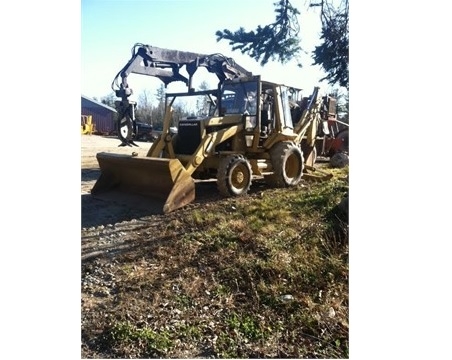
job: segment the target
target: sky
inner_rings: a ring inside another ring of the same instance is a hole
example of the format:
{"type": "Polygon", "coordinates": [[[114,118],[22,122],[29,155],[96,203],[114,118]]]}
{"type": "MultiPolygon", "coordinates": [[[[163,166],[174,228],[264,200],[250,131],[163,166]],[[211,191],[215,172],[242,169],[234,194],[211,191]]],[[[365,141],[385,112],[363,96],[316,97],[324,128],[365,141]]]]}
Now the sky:
{"type": "MultiPolygon", "coordinates": [[[[319,66],[312,66],[311,53],[319,42],[320,22],[318,10],[307,6],[306,0],[302,0],[298,6],[302,13],[299,17],[301,45],[306,52],[301,55],[302,68],[297,67],[295,60],[283,65],[275,60],[270,62],[263,67],[255,60],[237,50],[233,52],[227,40],[216,41],[215,31],[227,29],[234,31],[242,27],[247,31],[254,30],[257,26],[272,23],[275,19],[274,5],[275,0],[230,0],[223,2],[208,0],[81,0],[81,91],[84,96],[100,98],[111,93],[111,83],[118,72],[131,57],[131,49],[136,42],[162,48],[206,54],[219,53],[232,58],[240,65],[255,75],[261,75],[264,80],[282,83],[303,89],[310,94],[315,86],[319,86],[326,91],[331,87],[325,82],[320,83],[320,79],[325,75],[319,66]]],[[[163,83],[156,78],[144,75],[130,74],[128,81],[136,98],[145,89],[155,95],[155,89],[163,83]]],[[[216,77],[199,69],[193,79],[195,88],[204,80],[215,89],[217,84],[216,77]]],[[[180,91],[185,89],[185,85],[181,82],[169,84],[167,91],[180,91]]]]}

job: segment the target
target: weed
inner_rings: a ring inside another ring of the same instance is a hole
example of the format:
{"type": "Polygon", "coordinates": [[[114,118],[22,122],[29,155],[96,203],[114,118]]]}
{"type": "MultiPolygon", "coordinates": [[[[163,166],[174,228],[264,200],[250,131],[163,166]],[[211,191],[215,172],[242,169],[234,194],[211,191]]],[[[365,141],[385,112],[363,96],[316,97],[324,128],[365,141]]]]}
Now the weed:
{"type": "Polygon", "coordinates": [[[230,328],[234,331],[234,330],[242,334],[246,339],[251,341],[263,339],[267,335],[263,328],[259,325],[259,321],[255,318],[249,315],[239,316],[237,313],[233,312],[226,321],[230,328]]]}
{"type": "Polygon", "coordinates": [[[185,308],[189,308],[193,307],[196,303],[190,296],[183,294],[179,294],[175,296],[175,304],[181,307],[185,308]]]}
{"type": "Polygon", "coordinates": [[[168,332],[164,331],[156,331],[147,327],[139,328],[128,322],[120,322],[116,323],[104,334],[104,338],[110,346],[118,348],[131,346],[132,347],[142,347],[144,351],[150,355],[161,355],[166,353],[172,346],[172,340],[171,340],[168,332]]]}

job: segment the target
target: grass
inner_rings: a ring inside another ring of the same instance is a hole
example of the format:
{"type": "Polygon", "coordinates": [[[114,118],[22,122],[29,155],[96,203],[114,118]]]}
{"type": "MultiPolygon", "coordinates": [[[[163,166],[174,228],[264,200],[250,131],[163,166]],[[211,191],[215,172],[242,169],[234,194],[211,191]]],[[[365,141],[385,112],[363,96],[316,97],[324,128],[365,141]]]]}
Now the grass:
{"type": "MultiPolygon", "coordinates": [[[[82,280],[86,269],[107,267],[115,280],[110,283],[109,296],[96,303],[97,307],[87,309],[82,306],[82,353],[84,357],[129,358],[158,357],[193,358],[197,357],[236,358],[274,357],[283,358],[348,358],[349,351],[348,304],[348,218],[338,205],[348,191],[348,168],[332,170],[334,178],[325,183],[309,183],[288,189],[271,189],[246,197],[229,199],[178,212],[168,217],[160,233],[153,231],[153,236],[136,238],[138,245],[129,251],[118,254],[113,259],[97,259],[82,267],[82,280]]],[[[83,291],[82,296],[94,296],[94,291],[83,291]]]]}

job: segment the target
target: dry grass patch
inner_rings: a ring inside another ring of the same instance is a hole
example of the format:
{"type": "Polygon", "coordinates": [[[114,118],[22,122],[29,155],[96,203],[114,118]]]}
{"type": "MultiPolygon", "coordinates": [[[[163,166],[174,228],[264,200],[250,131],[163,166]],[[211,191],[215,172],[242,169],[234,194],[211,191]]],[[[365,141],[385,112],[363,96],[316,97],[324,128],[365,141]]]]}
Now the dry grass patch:
{"type": "Polygon", "coordinates": [[[82,357],[131,358],[177,357],[246,358],[268,357],[321,358],[348,358],[348,225],[343,214],[336,207],[348,190],[347,169],[341,169],[329,183],[308,184],[290,189],[269,189],[261,193],[242,198],[228,199],[203,207],[193,208],[168,216],[160,232],[141,230],[146,237],[136,238],[137,245],[126,252],[115,254],[107,259],[94,259],[82,265],[82,280],[96,272],[98,282],[90,288],[81,289],[84,298],[98,298],[96,294],[100,286],[108,290],[99,302],[85,301],[82,305],[82,357]],[[106,283],[104,274],[107,267],[112,280],[106,283]]]}

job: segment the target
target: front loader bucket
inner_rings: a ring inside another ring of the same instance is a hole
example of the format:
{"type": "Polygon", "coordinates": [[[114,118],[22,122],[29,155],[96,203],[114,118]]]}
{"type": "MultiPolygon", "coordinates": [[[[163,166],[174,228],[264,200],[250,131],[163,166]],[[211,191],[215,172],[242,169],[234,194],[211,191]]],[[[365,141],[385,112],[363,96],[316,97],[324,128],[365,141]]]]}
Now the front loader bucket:
{"type": "Polygon", "coordinates": [[[96,155],[101,170],[101,174],[90,193],[95,197],[104,198],[121,202],[132,200],[141,207],[151,200],[163,201],[163,212],[167,213],[182,207],[191,202],[195,199],[195,184],[193,179],[186,171],[179,160],[147,157],[140,157],[128,155],[101,152],[96,155]]]}

